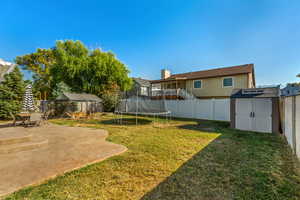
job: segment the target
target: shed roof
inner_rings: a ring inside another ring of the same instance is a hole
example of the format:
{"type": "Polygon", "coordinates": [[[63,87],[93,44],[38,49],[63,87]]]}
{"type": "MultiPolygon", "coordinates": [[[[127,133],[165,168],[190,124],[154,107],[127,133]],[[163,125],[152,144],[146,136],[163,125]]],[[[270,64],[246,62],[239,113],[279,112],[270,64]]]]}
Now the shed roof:
{"type": "Polygon", "coordinates": [[[279,97],[280,93],[280,89],[279,87],[275,88],[274,87],[270,88],[258,88],[240,89],[234,89],[232,93],[231,98],[266,98],[279,97]]]}
{"type": "Polygon", "coordinates": [[[64,92],[56,98],[56,100],[77,101],[88,101],[101,102],[102,100],[97,96],[92,94],[82,93],[72,93],[64,92]]]}

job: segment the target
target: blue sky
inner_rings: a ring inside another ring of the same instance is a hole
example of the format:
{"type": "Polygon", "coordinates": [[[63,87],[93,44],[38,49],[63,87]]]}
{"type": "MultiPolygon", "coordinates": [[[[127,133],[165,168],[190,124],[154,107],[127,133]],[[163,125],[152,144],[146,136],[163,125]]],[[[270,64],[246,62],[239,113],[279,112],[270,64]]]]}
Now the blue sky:
{"type": "Polygon", "coordinates": [[[90,48],[100,47],[106,51],[113,51],[121,61],[125,63],[131,71],[131,76],[142,77],[152,79],[160,79],[160,69],[167,68],[173,73],[177,73],[250,63],[255,63],[256,79],[258,84],[284,84],[288,82],[300,81],[295,75],[300,72],[300,1],[296,0],[181,0],[113,0],[109,1],[93,0],[18,0],[5,0],[1,2],[0,23],[0,58],[12,62],[16,56],[34,52],[36,48],[48,48],[54,46],[56,40],[68,39],[81,40],[90,48]]]}

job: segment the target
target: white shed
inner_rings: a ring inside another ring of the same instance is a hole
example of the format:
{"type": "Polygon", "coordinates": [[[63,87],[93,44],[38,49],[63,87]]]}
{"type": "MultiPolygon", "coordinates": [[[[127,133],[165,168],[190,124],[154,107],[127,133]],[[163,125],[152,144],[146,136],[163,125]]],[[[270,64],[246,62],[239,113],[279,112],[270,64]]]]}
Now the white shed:
{"type": "Polygon", "coordinates": [[[242,130],[271,133],[280,133],[280,124],[279,101],[279,88],[252,88],[250,89],[237,89],[233,90],[231,97],[231,127],[242,130]]]}

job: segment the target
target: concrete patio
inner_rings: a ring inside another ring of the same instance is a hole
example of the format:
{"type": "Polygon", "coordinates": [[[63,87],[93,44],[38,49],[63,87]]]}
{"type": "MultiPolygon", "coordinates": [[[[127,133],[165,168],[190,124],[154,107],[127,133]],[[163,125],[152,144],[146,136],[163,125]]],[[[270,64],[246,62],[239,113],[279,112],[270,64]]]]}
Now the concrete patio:
{"type": "Polygon", "coordinates": [[[107,158],[122,153],[128,149],[122,145],[114,144],[104,140],[108,135],[107,131],[99,129],[93,129],[77,127],[69,127],[54,125],[51,124],[39,127],[26,128],[20,127],[14,127],[0,128],[0,196],[11,193],[26,186],[40,183],[48,179],[64,173],[107,158]]]}

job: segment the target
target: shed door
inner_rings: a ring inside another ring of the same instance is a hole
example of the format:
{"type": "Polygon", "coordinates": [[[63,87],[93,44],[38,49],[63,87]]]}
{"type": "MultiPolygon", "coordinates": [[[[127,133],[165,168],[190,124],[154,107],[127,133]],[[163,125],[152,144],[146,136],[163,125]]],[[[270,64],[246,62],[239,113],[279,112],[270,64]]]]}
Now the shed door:
{"type": "Polygon", "coordinates": [[[254,98],[250,99],[236,99],[236,128],[241,130],[245,130],[271,133],[272,131],[272,103],[271,99],[263,98],[254,98]],[[255,115],[251,116],[251,114],[252,113],[255,115]]]}
{"type": "Polygon", "coordinates": [[[253,110],[254,114],[253,121],[253,130],[259,132],[264,132],[271,133],[272,131],[272,100],[270,99],[258,98],[254,98],[253,101],[253,110]]]}
{"type": "Polygon", "coordinates": [[[252,99],[236,99],[236,128],[242,130],[252,130],[253,125],[253,121],[251,116],[250,115],[253,109],[253,105],[252,99]]]}

